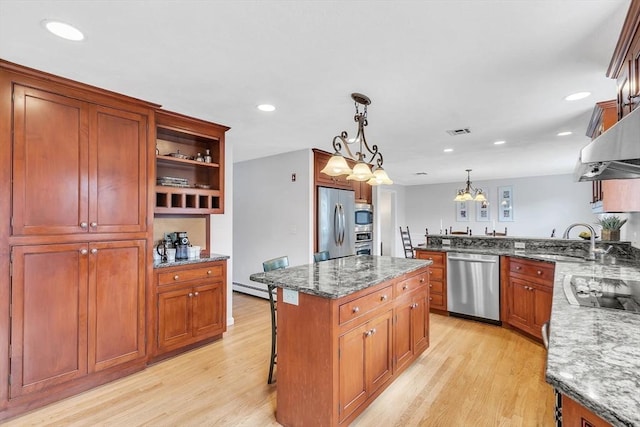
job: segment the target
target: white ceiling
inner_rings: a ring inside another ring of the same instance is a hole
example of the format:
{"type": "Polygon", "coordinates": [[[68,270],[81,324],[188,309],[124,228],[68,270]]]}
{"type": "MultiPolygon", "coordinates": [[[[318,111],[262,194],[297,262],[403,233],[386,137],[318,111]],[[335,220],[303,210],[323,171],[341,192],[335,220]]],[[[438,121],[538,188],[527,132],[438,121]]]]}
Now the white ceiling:
{"type": "Polygon", "coordinates": [[[584,134],[595,102],[615,98],[615,82],[605,76],[630,0],[304,1],[262,0],[50,1],[0,0],[0,58],[153,102],[165,108],[230,126],[228,140],[236,162],[316,146],[330,152],[332,138],[343,130],[355,134],[353,92],[361,92],[372,98],[366,135],[369,142],[377,144],[384,155],[384,167],[395,182],[407,185],[465,181],[465,168],[472,168],[472,180],[572,173],[580,148],[588,142],[584,134]],[[85,42],[71,42],[54,37],[42,28],[42,19],[58,19],[74,25],[86,34],[85,42]],[[563,97],[579,91],[592,91],[592,97],[568,103],[563,97]],[[275,103],[277,111],[265,114],[254,108],[261,103],[275,103]],[[472,134],[452,137],[445,130],[469,127],[472,134]],[[573,130],[572,136],[557,137],[558,131],[573,130]],[[493,146],[495,140],[507,140],[506,145],[493,146]],[[442,153],[446,147],[454,148],[454,153],[442,153]]]}

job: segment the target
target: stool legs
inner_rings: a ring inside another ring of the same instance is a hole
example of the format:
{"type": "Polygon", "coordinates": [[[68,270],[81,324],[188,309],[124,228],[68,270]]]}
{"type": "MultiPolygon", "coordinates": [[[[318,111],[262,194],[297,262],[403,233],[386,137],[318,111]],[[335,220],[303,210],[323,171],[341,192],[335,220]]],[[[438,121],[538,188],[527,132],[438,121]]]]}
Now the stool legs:
{"type": "Polygon", "coordinates": [[[268,384],[272,384],[274,381],[273,376],[274,366],[276,363],[276,355],[277,357],[276,348],[277,333],[276,324],[276,302],[274,297],[275,287],[271,286],[268,286],[269,298],[271,313],[271,326],[272,334],[271,349],[270,364],[268,378],[268,384]]]}

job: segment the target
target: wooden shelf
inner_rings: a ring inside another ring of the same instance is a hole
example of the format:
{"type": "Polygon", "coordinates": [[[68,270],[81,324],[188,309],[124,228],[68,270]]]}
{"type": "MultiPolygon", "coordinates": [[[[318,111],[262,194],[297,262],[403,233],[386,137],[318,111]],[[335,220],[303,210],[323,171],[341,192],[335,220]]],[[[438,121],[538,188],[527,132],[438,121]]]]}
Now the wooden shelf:
{"type": "Polygon", "coordinates": [[[194,165],[200,167],[208,167],[217,168],[221,166],[217,163],[209,163],[186,159],[182,159],[170,156],[162,155],[156,155],[157,162],[167,162],[167,164],[177,164],[194,165]]]}

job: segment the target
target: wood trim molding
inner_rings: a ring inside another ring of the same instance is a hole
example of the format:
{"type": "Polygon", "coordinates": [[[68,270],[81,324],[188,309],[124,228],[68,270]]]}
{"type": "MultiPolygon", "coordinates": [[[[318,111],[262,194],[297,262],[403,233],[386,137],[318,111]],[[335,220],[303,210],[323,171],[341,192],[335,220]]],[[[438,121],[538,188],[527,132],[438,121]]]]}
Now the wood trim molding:
{"type": "Polygon", "coordinates": [[[632,0],[615,49],[609,66],[606,75],[610,78],[617,78],[624,64],[627,55],[631,46],[634,37],[640,24],[640,0],[632,0]]]}

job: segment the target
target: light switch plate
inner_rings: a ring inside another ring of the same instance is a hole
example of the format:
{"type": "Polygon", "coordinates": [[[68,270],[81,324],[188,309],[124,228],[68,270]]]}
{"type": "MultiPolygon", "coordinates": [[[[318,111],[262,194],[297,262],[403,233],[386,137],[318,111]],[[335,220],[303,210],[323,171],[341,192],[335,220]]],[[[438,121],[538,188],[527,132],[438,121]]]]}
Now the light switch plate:
{"type": "Polygon", "coordinates": [[[442,245],[450,245],[451,243],[450,239],[442,239],[442,245]]]}
{"type": "Polygon", "coordinates": [[[295,305],[299,305],[299,292],[294,290],[283,288],[283,302],[289,304],[295,305]]]}
{"type": "Polygon", "coordinates": [[[514,243],[515,249],[525,249],[525,243],[523,242],[516,242],[514,243]]]}

